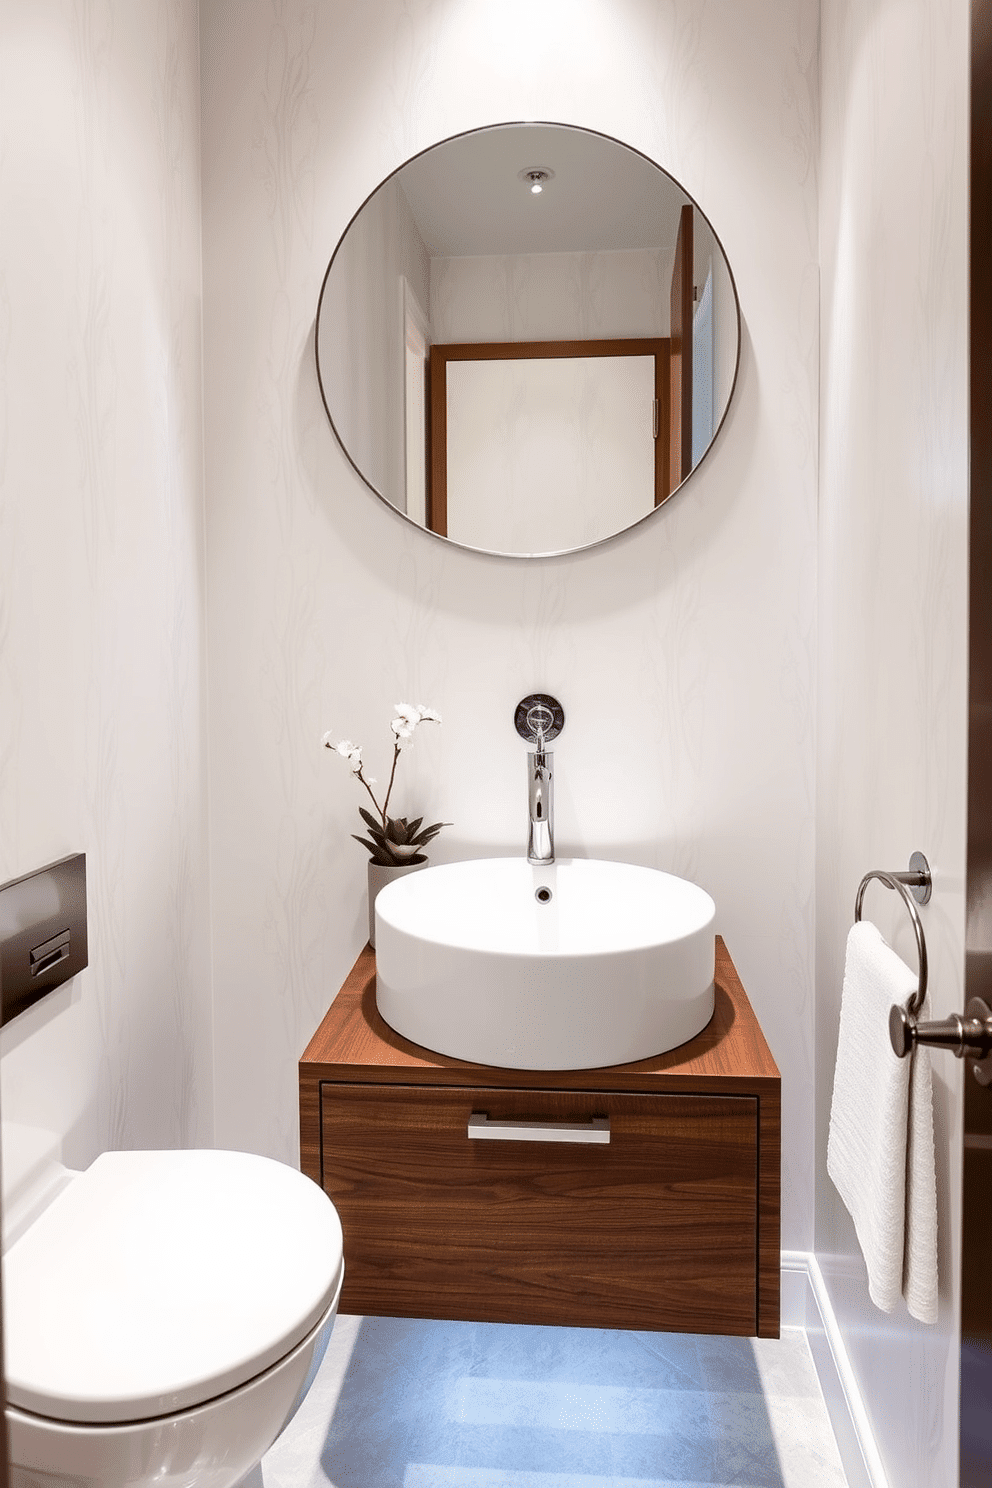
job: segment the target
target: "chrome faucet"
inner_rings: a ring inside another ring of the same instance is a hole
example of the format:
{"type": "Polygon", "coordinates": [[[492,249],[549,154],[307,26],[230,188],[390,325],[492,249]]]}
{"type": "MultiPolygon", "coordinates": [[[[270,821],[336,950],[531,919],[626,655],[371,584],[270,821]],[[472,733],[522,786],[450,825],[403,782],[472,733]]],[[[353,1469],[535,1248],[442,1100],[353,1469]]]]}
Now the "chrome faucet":
{"type": "Polygon", "coordinates": [[[528,788],[529,822],[527,854],[528,862],[532,864],[545,864],[554,862],[553,820],[553,787],[552,752],[544,747],[543,736],[539,735],[536,751],[528,751],[528,788]]]}
{"type": "Polygon", "coordinates": [[[519,735],[537,747],[528,753],[528,797],[529,819],[527,861],[535,866],[554,862],[553,789],[553,753],[546,745],[558,736],[564,725],[564,713],[560,703],[548,694],[532,694],[520,702],[515,713],[515,726],[519,735]]]}

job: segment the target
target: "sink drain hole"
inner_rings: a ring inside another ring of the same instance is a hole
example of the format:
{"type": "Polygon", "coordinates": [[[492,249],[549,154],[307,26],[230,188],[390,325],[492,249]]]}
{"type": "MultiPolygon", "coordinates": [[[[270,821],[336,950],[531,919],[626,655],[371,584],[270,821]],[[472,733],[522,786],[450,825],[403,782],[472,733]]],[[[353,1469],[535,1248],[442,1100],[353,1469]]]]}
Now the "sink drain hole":
{"type": "Polygon", "coordinates": [[[553,897],[551,889],[542,885],[535,891],[535,897],[539,903],[548,903],[553,897]]]}

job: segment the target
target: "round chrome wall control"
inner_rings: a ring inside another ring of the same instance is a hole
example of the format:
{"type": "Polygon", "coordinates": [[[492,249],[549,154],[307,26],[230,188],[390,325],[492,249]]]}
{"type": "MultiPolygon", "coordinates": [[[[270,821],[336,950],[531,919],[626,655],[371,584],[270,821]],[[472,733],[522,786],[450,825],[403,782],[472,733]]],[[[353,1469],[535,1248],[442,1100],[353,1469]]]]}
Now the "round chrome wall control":
{"type": "Polygon", "coordinates": [[[545,744],[554,740],[563,730],[565,718],[564,711],[559,701],[550,694],[530,694],[519,703],[515,712],[514,722],[517,733],[528,742],[537,743],[540,739],[545,744]]]}

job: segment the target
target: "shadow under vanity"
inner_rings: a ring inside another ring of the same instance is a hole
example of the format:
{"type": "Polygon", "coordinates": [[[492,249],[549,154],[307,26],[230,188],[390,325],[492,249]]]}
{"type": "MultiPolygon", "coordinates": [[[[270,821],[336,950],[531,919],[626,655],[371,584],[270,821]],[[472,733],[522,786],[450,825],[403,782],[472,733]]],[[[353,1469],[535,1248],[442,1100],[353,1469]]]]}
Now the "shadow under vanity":
{"type": "Polygon", "coordinates": [[[433,1053],[403,1038],[384,1022],[377,1009],[375,951],[366,946],[299,1062],[302,1167],[332,1198],[343,1225],[346,1272],[340,1307],[344,1314],[583,1326],[778,1337],[780,1283],[780,1075],[728,952],[717,936],[714,1017],[698,1036],[660,1056],[606,1068],[557,1071],[495,1068],[433,1053]],[[469,1140],[471,1117],[491,1122],[568,1123],[609,1131],[609,1139],[578,1142],[469,1140]]]}

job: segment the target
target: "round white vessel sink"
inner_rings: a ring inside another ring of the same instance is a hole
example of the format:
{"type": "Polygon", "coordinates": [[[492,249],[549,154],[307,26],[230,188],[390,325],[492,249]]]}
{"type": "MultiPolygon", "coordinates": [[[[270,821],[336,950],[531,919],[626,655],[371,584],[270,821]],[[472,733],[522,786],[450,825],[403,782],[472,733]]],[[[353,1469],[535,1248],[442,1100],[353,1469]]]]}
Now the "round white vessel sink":
{"type": "Polygon", "coordinates": [[[405,876],[382,889],[376,901],[377,1004],[384,1020],[404,1037],[441,1054],[499,1067],[548,1070],[594,1068],[643,1059],[683,1044],[704,1028],[714,1011],[715,903],[701,887],[646,867],[597,860],[561,859],[546,867],[532,867],[524,859],[502,858],[443,865],[405,876]]]}

